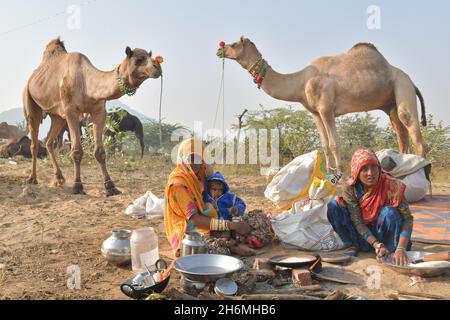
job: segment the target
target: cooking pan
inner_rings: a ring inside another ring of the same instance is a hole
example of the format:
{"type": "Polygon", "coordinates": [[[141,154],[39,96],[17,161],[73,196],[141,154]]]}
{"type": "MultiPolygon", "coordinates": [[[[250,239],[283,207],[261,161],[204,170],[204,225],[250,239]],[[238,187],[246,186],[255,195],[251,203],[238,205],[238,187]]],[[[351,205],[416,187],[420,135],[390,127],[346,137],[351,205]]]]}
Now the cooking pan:
{"type": "Polygon", "coordinates": [[[190,281],[197,281],[205,283],[214,282],[222,278],[228,278],[240,270],[244,267],[244,263],[240,260],[230,256],[207,254],[199,254],[182,257],[176,260],[174,264],[174,268],[190,281]]]}
{"type": "Polygon", "coordinates": [[[435,277],[443,275],[450,270],[450,261],[436,261],[428,262],[413,264],[414,261],[422,259],[426,256],[432,254],[425,252],[412,251],[407,253],[409,261],[409,265],[405,266],[399,266],[392,263],[391,256],[383,261],[384,265],[393,270],[402,274],[413,276],[430,277],[435,277]]]}

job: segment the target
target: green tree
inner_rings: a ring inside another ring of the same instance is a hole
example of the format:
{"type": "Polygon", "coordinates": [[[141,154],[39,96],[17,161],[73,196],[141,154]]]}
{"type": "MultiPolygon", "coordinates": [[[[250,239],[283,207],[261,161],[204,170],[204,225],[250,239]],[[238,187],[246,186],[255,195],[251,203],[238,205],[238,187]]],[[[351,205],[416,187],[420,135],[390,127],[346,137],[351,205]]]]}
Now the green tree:
{"type": "Polygon", "coordinates": [[[160,150],[160,126],[158,121],[153,121],[144,124],[144,142],[147,147],[155,151],[159,151],[170,152],[175,145],[180,142],[172,142],[171,139],[173,133],[177,131],[181,133],[184,132],[186,133],[190,131],[183,126],[179,124],[174,124],[162,123],[162,131],[163,143],[162,150],[160,150]]]}

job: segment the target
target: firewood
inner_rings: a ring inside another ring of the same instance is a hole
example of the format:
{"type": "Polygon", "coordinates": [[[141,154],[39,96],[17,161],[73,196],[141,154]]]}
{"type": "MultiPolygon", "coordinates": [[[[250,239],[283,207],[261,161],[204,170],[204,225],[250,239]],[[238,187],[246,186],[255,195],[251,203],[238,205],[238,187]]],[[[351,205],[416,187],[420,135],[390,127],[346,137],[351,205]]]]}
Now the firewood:
{"type": "Polygon", "coordinates": [[[271,294],[257,294],[253,295],[245,295],[238,297],[226,297],[225,300],[239,300],[250,301],[261,300],[265,301],[276,300],[293,300],[297,301],[304,300],[319,301],[323,300],[323,299],[316,297],[306,295],[292,294],[277,294],[275,295],[271,294]]]}
{"type": "Polygon", "coordinates": [[[281,289],[283,288],[277,289],[255,290],[254,293],[257,294],[291,294],[309,292],[320,291],[323,289],[318,285],[313,285],[311,286],[300,287],[281,289]]]}
{"type": "Polygon", "coordinates": [[[178,290],[174,288],[171,288],[166,295],[174,300],[186,301],[190,301],[199,300],[199,299],[190,295],[183,293],[178,290]]]}
{"type": "Polygon", "coordinates": [[[339,290],[334,290],[329,296],[324,299],[327,300],[344,300],[346,296],[344,293],[339,290]]]}

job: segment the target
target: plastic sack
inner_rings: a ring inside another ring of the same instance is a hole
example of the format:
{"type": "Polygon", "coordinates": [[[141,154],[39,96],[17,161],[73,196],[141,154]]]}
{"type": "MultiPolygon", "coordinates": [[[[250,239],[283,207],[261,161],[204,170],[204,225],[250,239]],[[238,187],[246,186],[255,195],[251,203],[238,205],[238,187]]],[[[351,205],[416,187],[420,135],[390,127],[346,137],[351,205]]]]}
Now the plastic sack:
{"type": "Polygon", "coordinates": [[[406,185],[405,196],[406,200],[410,203],[418,202],[424,198],[427,194],[430,188],[430,183],[426,177],[424,168],[414,173],[399,179],[406,185]]]}
{"type": "Polygon", "coordinates": [[[323,174],[320,170],[320,157],[318,151],[315,151],[298,157],[278,172],[266,189],[265,193],[265,197],[273,202],[280,210],[286,210],[291,209],[295,202],[303,200],[308,198],[308,194],[310,187],[313,182],[314,177],[324,178],[323,174]]]}
{"type": "Polygon", "coordinates": [[[278,239],[284,243],[295,247],[302,250],[313,251],[332,251],[339,250],[344,248],[344,244],[329,222],[327,216],[328,207],[326,201],[322,200],[318,200],[319,204],[308,210],[302,208],[303,202],[297,202],[291,210],[273,218],[272,221],[272,227],[278,239]]]}
{"type": "Polygon", "coordinates": [[[382,164],[384,171],[397,178],[403,177],[414,173],[430,165],[430,162],[423,157],[411,154],[402,154],[395,150],[388,149],[377,152],[377,156],[379,160],[382,164]]]}
{"type": "Polygon", "coordinates": [[[160,199],[153,194],[153,193],[149,191],[146,194],[134,201],[135,202],[126,209],[125,214],[132,216],[139,219],[150,219],[162,217],[164,216],[164,209],[165,201],[164,199],[160,199]]]}
{"type": "Polygon", "coordinates": [[[272,227],[277,237],[284,243],[303,250],[314,251],[333,251],[343,249],[344,245],[342,241],[329,222],[327,213],[328,209],[327,203],[334,195],[341,176],[330,175],[323,179],[314,176],[309,191],[309,198],[304,201],[299,201],[295,203],[292,209],[272,219],[272,227]]]}

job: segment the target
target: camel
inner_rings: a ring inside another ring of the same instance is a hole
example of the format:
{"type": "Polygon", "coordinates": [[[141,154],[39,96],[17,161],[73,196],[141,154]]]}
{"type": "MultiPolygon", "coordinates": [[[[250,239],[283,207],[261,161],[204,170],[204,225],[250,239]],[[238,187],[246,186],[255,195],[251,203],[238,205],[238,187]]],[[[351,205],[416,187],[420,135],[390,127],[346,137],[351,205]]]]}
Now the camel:
{"type": "MultiPolygon", "coordinates": [[[[31,151],[31,145],[32,141],[27,137],[29,136],[25,136],[16,142],[17,141],[11,141],[4,145],[0,145],[0,158],[5,158],[5,159],[14,157],[18,156],[22,156],[25,158],[30,159],[32,158],[31,151]]],[[[44,159],[47,155],[47,150],[41,142],[39,142],[39,145],[37,157],[40,159],[44,159]]]]}
{"type": "Polygon", "coordinates": [[[72,141],[71,150],[74,166],[75,179],[72,191],[76,194],[85,194],[81,178],[80,170],[83,153],[80,138],[79,126],[81,114],[89,114],[93,127],[95,147],[95,157],[102,171],[107,196],[113,196],[121,193],[115,186],[106,168],[106,155],[103,143],[103,134],[106,118],[105,104],[107,100],[117,99],[126,94],[133,95],[142,83],[149,78],[158,79],[163,73],[159,62],[152,58],[152,53],[141,49],[125,48],[126,56],[122,63],[112,71],[104,72],[96,69],[85,55],[77,52],[68,53],[63,42],[58,38],[49,43],[44,52],[41,64],[32,74],[24,90],[23,97],[25,115],[31,135],[32,143],[32,173],[27,181],[30,185],[38,183],[36,170],[39,126],[45,116],[50,115],[52,122],[46,141],[46,147],[54,168],[54,186],[60,186],[66,183],[55,157],[54,148],[54,142],[67,121],[72,141]]]}
{"type": "Polygon", "coordinates": [[[218,56],[236,61],[254,77],[255,83],[273,98],[291,102],[299,102],[312,114],[319,131],[326,160],[327,170],[343,173],[343,167],[341,162],[340,145],[336,129],[335,118],[349,113],[360,112],[365,112],[377,109],[383,110],[390,118],[391,123],[396,133],[401,153],[408,153],[410,136],[416,150],[416,154],[425,157],[425,148],[423,138],[420,130],[416,94],[419,98],[422,106],[422,125],[426,126],[426,120],[424,100],[419,90],[405,72],[389,64],[384,57],[373,44],[365,43],[359,43],[345,53],[340,55],[319,58],[301,71],[290,74],[281,74],[272,69],[252,41],[242,36],[238,42],[224,46],[217,52],[218,56]],[[332,156],[337,168],[331,166],[332,156]]]}
{"type": "Polygon", "coordinates": [[[16,141],[20,139],[28,134],[28,132],[22,132],[17,126],[7,125],[9,124],[5,122],[1,122],[3,123],[0,123],[0,139],[4,139],[10,141],[16,141]]]}
{"type": "Polygon", "coordinates": [[[144,131],[142,123],[139,118],[131,114],[125,110],[121,110],[117,112],[112,112],[108,114],[111,120],[118,124],[118,132],[112,131],[107,130],[105,133],[106,136],[110,136],[115,142],[117,133],[120,132],[133,132],[138,140],[140,144],[141,150],[141,158],[143,158],[144,154],[145,147],[144,142],[144,131]],[[120,113],[124,113],[124,117],[122,118],[120,113]]]}

